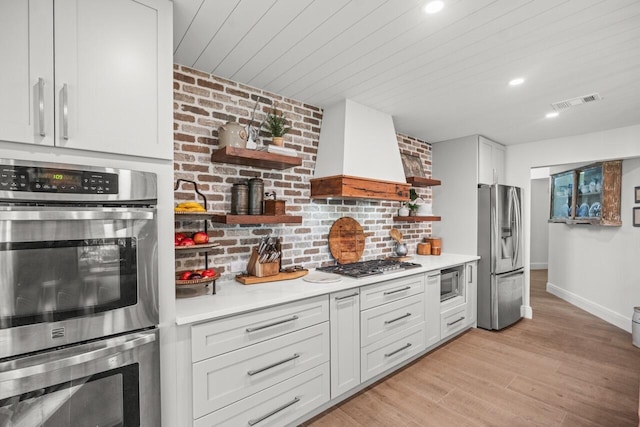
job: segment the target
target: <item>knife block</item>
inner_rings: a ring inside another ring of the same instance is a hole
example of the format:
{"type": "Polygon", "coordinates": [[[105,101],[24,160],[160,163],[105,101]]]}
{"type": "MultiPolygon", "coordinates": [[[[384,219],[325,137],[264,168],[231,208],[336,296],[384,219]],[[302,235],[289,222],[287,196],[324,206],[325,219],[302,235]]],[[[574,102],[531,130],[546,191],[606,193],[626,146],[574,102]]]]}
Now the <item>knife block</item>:
{"type": "Polygon", "coordinates": [[[247,274],[258,277],[264,277],[276,275],[279,273],[280,264],[278,260],[272,262],[266,263],[259,263],[259,256],[256,248],[253,249],[247,267],[247,274]]]}

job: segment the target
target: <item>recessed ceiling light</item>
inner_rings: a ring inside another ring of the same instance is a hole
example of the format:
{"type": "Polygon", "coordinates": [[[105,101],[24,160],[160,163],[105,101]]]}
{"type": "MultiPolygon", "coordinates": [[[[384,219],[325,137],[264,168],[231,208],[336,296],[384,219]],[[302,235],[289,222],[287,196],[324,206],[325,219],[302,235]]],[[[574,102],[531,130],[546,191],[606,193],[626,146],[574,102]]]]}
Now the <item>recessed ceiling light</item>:
{"type": "Polygon", "coordinates": [[[560,114],[557,112],[549,112],[551,113],[547,113],[545,117],[548,118],[554,118],[558,116],[560,114]]]}
{"type": "Polygon", "coordinates": [[[509,85],[512,86],[517,86],[522,84],[526,80],[523,78],[516,78],[509,81],[509,85]]]}
{"type": "Polygon", "coordinates": [[[428,2],[424,8],[424,12],[428,14],[434,14],[442,10],[444,6],[444,2],[439,0],[428,2]]]}

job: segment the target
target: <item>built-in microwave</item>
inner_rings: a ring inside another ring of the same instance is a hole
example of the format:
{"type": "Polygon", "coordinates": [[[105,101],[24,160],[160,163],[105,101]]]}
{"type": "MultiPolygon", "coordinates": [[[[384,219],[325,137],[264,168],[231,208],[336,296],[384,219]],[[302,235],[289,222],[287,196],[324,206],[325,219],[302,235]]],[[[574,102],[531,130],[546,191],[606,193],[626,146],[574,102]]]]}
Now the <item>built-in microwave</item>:
{"type": "Polygon", "coordinates": [[[464,265],[453,267],[441,271],[441,288],[440,292],[441,302],[449,300],[456,297],[464,297],[464,265]]]}

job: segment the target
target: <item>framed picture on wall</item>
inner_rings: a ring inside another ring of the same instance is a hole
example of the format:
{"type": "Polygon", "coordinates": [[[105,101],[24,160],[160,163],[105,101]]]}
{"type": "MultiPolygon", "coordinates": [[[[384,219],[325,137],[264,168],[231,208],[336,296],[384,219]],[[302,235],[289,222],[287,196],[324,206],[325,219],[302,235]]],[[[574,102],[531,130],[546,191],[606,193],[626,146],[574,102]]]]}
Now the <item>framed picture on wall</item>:
{"type": "Polygon", "coordinates": [[[635,203],[640,203],[640,186],[636,186],[634,190],[635,199],[635,203]]]}
{"type": "Polygon", "coordinates": [[[426,178],[423,166],[422,161],[419,156],[401,153],[402,162],[404,170],[405,177],[421,177],[426,178]]]}
{"type": "Polygon", "coordinates": [[[634,207],[633,210],[633,226],[636,227],[640,227],[640,207],[634,207]]]}

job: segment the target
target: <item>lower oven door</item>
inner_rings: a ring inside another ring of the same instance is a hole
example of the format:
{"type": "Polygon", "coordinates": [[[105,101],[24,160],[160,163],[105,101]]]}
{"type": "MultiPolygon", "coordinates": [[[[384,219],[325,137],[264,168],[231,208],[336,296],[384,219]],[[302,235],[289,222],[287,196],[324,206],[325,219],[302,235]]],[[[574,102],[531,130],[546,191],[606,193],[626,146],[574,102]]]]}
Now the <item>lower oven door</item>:
{"type": "Polygon", "coordinates": [[[157,271],[157,229],[155,208],[67,207],[42,207],[17,206],[13,207],[0,207],[0,333],[0,359],[27,353],[154,326],[158,324],[157,271]]]}
{"type": "Polygon", "coordinates": [[[155,329],[15,359],[0,363],[0,427],[31,426],[58,427],[79,426],[146,426],[155,427],[160,425],[159,358],[158,331],[155,329]]]}

